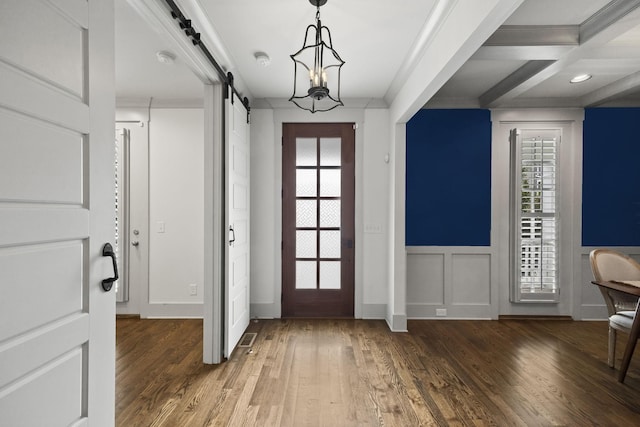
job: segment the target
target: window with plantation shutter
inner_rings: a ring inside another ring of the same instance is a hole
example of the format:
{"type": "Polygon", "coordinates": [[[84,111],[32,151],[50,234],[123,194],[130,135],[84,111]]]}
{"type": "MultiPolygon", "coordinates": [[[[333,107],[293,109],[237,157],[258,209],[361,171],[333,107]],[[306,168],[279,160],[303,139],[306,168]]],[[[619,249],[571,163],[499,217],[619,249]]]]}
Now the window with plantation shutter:
{"type": "Polygon", "coordinates": [[[511,245],[512,276],[511,301],[516,302],[554,302],[558,300],[559,291],[558,280],[558,178],[558,157],[560,138],[560,130],[513,130],[511,137],[511,245]]]}

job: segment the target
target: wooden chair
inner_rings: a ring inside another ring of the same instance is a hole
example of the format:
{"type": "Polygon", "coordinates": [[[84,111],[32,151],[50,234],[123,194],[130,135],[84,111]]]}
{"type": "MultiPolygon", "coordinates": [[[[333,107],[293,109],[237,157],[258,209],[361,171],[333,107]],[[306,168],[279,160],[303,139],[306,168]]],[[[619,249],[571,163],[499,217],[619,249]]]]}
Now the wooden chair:
{"type": "MultiPolygon", "coordinates": [[[[635,315],[639,298],[628,294],[600,286],[599,288],[605,300],[607,306],[609,319],[608,348],[608,365],[613,369],[615,360],[616,335],[619,330],[629,335],[635,315]]],[[[636,280],[640,280],[640,264],[628,256],[617,251],[606,249],[595,249],[590,252],[590,263],[593,276],[595,281],[636,280]]]]}

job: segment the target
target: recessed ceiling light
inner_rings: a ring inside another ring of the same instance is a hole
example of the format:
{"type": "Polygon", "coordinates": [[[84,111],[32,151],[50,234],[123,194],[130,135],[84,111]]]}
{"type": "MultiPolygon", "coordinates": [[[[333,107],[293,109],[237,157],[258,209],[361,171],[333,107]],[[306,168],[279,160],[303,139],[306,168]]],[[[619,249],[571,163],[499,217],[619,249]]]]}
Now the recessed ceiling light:
{"type": "Polygon", "coordinates": [[[269,66],[271,61],[269,56],[266,53],[262,52],[256,52],[254,55],[256,62],[263,67],[265,67],[269,66]]]}
{"type": "Polygon", "coordinates": [[[570,80],[570,83],[580,83],[588,80],[592,78],[592,75],[588,74],[581,74],[576,76],[570,80]]]}
{"type": "Polygon", "coordinates": [[[176,58],[175,54],[172,53],[167,51],[158,51],[156,54],[157,60],[161,63],[169,65],[173,64],[176,58]]]}

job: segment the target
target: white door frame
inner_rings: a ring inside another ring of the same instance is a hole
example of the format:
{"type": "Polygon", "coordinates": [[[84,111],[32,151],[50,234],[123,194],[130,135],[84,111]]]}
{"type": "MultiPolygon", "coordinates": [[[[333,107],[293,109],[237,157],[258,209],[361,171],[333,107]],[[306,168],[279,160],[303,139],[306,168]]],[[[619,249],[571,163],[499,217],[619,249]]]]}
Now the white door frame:
{"type": "Polygon", "coordinates": [[[203,334],[203,361],[207,364],[217,364],[221,362],[223,353],[222,316],[224,306],[222,302],[223,292],[223,260],[224,248],[221,243],[224,238],[222,234],[224,201],[223,196],[223,168],[224,118],[221,109],[223,97],[223,84],[205,85],[204,104],[205,125],[204,160],[204,175],[205,179],[204,192],[204,216],[205,220],[204,229],[205,236],[204,243],[204,311],[203,334]]]}

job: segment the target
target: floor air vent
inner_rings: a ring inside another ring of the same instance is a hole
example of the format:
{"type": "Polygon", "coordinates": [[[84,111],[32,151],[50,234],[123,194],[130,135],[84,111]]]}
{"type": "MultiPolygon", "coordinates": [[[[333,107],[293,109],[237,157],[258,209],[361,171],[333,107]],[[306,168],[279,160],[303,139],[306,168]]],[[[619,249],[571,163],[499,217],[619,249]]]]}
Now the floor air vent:
{"type": "Polygon", "coordinates": [[[245,333],[241,339],[238,345],[238,347],[251,347],[256,339],[257,333],[245,333]]]}

